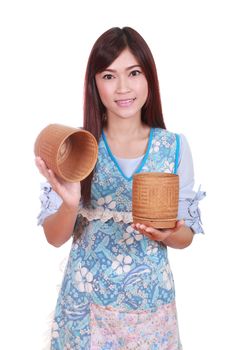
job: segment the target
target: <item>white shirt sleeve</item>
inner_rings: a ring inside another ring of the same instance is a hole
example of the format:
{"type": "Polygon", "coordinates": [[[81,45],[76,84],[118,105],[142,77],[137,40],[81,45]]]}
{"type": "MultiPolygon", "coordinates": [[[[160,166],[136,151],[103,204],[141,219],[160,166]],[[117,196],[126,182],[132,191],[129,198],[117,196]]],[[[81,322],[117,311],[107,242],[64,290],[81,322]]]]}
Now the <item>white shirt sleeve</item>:
{"type": "Polygon", "coordinates": [[[60,196],[53,190],[51,186],[48,182],[45,182],[41,184],[41,192],[40,196],[41,208],[40,212],[37,218],[38,225],[43,225],[45,218],[56,212],[62,204],[62,200],[60,196]]]}
{"type": "Polygon", "coordinates": [[[191,151],[189,145],[185,136],[181,134],[180,135],[180,150],[178,163],[177,172],[178,176],[179,174],[180,195],[180,199],[192,198],[195,196],[195,192],[193,191],[194,183],[194,172],[193,161],[191,151]]]}
{"type": "Polygon", "coordinates": [[[193,188],[194,186],[194,172],[193,161],[191,151],[188,143],[184,135],[180,134],[179,136],[180,144],[180,151],[178,161],[177,173],[179,176],[180,191],[179,192],[179,198],[178,219],[184,219],[186,225],[192,229],[194,233],[204,233],[201,224],[201,214],[200,210],[198,206],[200,200],[206,196],[206,193],[199,190],[196,193],[193,188]]]}

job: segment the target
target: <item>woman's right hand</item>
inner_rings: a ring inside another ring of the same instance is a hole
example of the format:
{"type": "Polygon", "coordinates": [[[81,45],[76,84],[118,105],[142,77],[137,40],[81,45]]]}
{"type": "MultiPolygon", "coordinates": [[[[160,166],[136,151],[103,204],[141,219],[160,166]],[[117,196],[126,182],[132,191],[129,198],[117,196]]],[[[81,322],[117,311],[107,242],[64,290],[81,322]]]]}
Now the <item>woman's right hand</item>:
{"type": "Polygon", "coordinates": [[[36,157],[35,159],[35,163],[40,173],[45,177],[52,187],[52,188],[62,199],[64,204],[69,208],[78,208],[78,206],[81,196],[81,187],[80,182],[74,183],[67,182],[57,177],[51,169],[48,169],[45,163],[40,157],[36,157]]]}

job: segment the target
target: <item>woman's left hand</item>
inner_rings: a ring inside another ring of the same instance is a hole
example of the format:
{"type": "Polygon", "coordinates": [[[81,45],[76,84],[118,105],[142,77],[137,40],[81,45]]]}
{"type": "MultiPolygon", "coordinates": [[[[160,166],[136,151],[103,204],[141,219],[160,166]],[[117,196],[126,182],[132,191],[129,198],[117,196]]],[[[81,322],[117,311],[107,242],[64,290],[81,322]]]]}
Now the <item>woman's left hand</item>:
{"type": "Polygon", "coordinates": [[[157,229],[153,227],[146,226],[145,224],[135,223],[137,224],[132,224],[131,226],[136,230],[148,237],[149,239],[157,241],[163,241],[169,237],[171,235],[177,232],[180,228],[184,226],[185,223],[184,220],[180,220],[176,222],[176,226],[174,228],[168,229],[157,229]]]}

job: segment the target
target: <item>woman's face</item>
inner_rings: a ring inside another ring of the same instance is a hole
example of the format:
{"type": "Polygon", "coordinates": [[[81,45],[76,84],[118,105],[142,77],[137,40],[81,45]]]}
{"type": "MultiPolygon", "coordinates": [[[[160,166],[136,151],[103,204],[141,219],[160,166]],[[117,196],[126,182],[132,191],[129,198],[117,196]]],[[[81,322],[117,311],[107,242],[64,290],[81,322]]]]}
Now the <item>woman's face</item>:
{"type": "Polygon", "coordinates": [[[98,91],[102,102],[106,109],[108,118],[114,117],[127,118],[137,116],[141,117],[141,109],[147,100],[148,92],[148,83],[140,65],[129,49],[125,49],[116,59],[113,63],[102,72],[97,74],[95,78],[98,91]]]}

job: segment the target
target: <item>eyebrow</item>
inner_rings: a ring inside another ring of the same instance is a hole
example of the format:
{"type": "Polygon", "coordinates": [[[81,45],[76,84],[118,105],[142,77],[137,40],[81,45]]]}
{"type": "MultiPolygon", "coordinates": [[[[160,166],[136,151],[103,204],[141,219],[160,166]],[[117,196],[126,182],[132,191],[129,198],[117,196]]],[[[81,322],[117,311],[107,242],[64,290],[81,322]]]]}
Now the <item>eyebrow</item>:
{"type": "MultiPolygon", "coordinates": [[[[126,68],[127,72],[128,71],[134,68],[139,68],[137,67],[141,68],[141,66],[139,65],[133,65],[126,68]]],[[[106,71],[115,73],[116,71],[116,70],[108,68],[107,68],[103,71],[106,72],[106,71]]]]}

